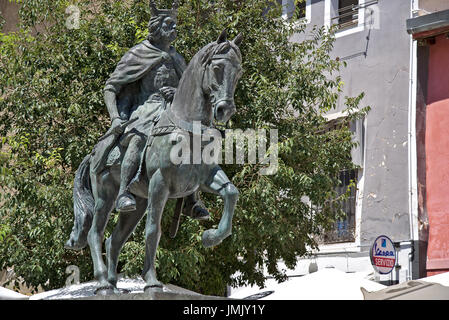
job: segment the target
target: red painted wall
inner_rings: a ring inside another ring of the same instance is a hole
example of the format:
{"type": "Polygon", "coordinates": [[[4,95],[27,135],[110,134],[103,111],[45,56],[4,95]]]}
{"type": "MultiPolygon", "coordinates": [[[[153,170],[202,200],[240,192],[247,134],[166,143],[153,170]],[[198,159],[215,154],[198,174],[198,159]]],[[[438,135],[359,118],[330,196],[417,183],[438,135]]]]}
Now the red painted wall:
{"type": "Polygon", "coordinates": [[[449,271],[449,40],[443,35],[436,37],[436,43],[430,46],[429,59],[427,108],[426,125],[426,179],[427,209],[429,220],[429,235],[427,253],[427,275],[431,275],[449,271]]]}

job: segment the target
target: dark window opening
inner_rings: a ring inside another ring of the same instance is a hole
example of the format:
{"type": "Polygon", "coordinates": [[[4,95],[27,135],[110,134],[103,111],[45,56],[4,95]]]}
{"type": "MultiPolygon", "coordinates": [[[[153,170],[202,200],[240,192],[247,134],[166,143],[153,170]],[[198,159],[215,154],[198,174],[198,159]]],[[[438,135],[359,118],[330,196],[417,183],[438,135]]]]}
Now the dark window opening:
{"type": "Polygon", "coordinates": [[[305,18],[306,16],[306,0],[295,0],[296,18],[298,19],[305,18]]]}
{"type": "MultiPolygon", "coordinates": [[[[345,216],[339,220],[335,222],[332,228],[322,233],[318,239],[319,243],[328,244],[346,242],[355,242],[355,229],[356,195],[357,189],[358,169],[349,169],[347,170],[342,170],[339,175],[340,184],[334,188],[338,196],[345,194],[349,189],[350,192],[348,198],[340,202],[340,208],[345,214],[345,216]]],[[[318,134],[322,134],[347,127],[350,128],[349,123],[345,121],[345,118],[341,117],[327,122],[324,127],[317,131],[318,134]]]]}
{"type": "MultiPolygon", "coordinates": [[[[341,202],[341,208],[346,215],[344,218],[335,222],[332,230],[327,232],[323,236],[323,242],[327,244],[343,242],[351,242],[355,241],[355,221],[356,199],[356,186],[352,185],[350,189],[350,193],[349,197],[341,202]]],[[[351,170],[345,170],[340,172],[339,180],[341,181],[340,185],[336,187],[337,194],[340,195],[345,194],[352,181],[355,182],[357,178],[357,172],[356,168],[351,170]]]]}

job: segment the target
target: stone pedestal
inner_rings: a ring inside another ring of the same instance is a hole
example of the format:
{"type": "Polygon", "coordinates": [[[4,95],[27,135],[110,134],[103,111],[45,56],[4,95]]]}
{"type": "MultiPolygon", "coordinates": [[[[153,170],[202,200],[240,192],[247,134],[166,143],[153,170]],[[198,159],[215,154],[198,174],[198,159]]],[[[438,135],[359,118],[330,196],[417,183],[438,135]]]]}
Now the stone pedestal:
{"type": "Polygon", "coordinates": [[[2,287],[0,287],[0,300],[28,300],[29,298],[28,296],[24,295],[6,288],[2,287]]]}
{"type": "Polygon", "coordinates": [[[197,293],[171,284],[167,284],[161,289],[153,289],[148,292],[144,292],[144,288],[146,284],[141,278],[119,278],[117,285],[118,289],[126,289],[130,293],[101,295],[96,295],[95,291],[98,285],[98,281],[93,281],[45,292],[31,296],[28,300],[228,300],[228,298],[222,297],[201,295],[197,293]]]}

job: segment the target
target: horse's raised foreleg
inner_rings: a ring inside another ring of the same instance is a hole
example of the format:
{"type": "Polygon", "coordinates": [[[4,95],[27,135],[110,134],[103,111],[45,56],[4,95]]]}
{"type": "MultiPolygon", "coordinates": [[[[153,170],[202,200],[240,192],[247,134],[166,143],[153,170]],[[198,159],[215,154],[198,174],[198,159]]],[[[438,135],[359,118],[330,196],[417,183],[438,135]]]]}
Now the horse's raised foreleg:
{"type": "Polygon", "coordinates": [[[106,251],[108,267],[108,282],[115,287],[117,283],[117,267],[119,254],[123,246],[135,229],[138,223],[144,215],[147,205],[147,200],[142,198],[136,198],[136,210],[134,211],[122,212],[120,213],[118,222],[111,235],[106,241],[106,251]]]}
{"type": "Polygon", "coordinates": [[[162,283],[157,280],[156,272],[155,268],[156,252],[159,242],[161,234],[161,219],[164,208],[169,195],[169,189],[159,169],[152,176],[149,184],[148,195],[149,193],[148,202],[148,211],[145,234],[146,238],[146,253],[144,267],[142,275],[147,284],[145,290],[156,287],[162,287],[162,283]]]}
{"type": "Polygon", "coordinates": [[[220,195],[224,201],[224,211],[217,229],[211,229],[207,230],[203,233],[202,240],[204,246],[209,247],[217,245],[232,233],[232,219],[239,192],[235,186],[231,183],[229,179],[221,168],[217,166],[212,171],[205,183],[201,185],[201,189],[204,191],[220,195]]]}
{"type": "Polygon", "coordinates": [[[113,208],[117,189],[111,174],[108,172],[100,176],[91,175],[92,189],[95,201],[94,215],[91,227],[88,234],[88,243],[90,248],[94,270],[94,276],[100,283],[99,288],[109,287],[107,280],[107,270],[102,257],[102,244],[104,236],[104,232],[111,212],[113,208]]]}

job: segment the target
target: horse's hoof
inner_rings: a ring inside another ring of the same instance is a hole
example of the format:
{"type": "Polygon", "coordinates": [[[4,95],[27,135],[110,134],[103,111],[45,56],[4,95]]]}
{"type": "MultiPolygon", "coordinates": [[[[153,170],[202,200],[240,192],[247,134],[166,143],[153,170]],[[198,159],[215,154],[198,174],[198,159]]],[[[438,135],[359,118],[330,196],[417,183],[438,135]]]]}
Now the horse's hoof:
{"type": "Polygon", "coordinates": [[[71,238],[64,244],[64,248],[66,249],[79,251],[80,250],[81,250],[86,247],[87,243],[86,241],[84,242],[78,242],[71,238]]]}
{"type": "Polygon", "coordinates": [[[216,229],[209,229],[205,231],[204,232],[202,236],[202,242],[204,247],[212,247],[217,245],[221,243],[221,239],[219,239],[216,235],[216,229]]]}
{"type": "Polygon", "coordinates": [[[210,218],[210,214],[201,201],[202,200],[198,200],[195,204],[189,203],[183,206],[182,212],[183,214],[197,220],[207,220],[210,218]]]}
{"type": "Polygon", "coordinates": [[[205,209],[200,207],[201,206],[195,206],[192,213],[192,218],[198,220],[209,220],[210,216],[209,212],[205,209]]]}

